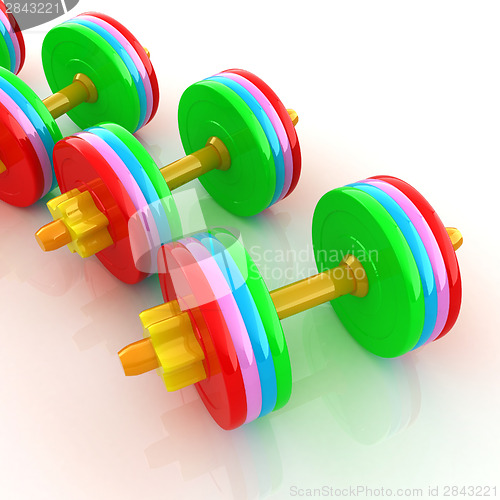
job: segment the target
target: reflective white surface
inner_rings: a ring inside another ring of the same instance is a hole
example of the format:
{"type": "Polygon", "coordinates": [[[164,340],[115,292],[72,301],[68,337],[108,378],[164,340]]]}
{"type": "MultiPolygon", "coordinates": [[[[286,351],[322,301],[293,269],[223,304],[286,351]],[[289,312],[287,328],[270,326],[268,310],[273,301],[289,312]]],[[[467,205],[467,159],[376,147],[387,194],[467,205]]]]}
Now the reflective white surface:
{"type": "MultiPolygon", "coordinates": [[[[163,94],[158,117],[137,135],[160,164],[182,156],[176,121],[177,102],[188,84],[235,65],[259,74],[276,90],[286,105],[297,110],[304,166],[300,185],[289,198],[253,220],[239,220],[215,205],[196,181],[175,195],[187,233],[214,224],[238,229],[272,289],[314,272],[309,226],[316,201],[326,190],[376,174],[391,174],[410,182],[426,196],[446,224],[459,227],[465,238],[459,253],[464,292],[462,311],[454,330],[444,339],[397,360],[382,360],[363,351],[345,331],[328,304],[283,321],[291,357],[294,384],[291,402],[283,410],[233,432],[222,431],[213,423],[192,387],[169,395],[156,373],[126,379],[115,352],[142,336],[138,313],[159,303],[161,296],[156,278],[132,287],[117,282],[92,258],[85,261],[65,250],[42,254],[32,234],[50,219],[43,202],[24,210],[0,204],[0,499],[94,499],[287,498],[311,488],[368,486],[374,488],[422,488],[421,498],[429,498],[429,487],[439,486],[439,498],[444,498],[444,486],[500,486],[500,440],[498,280],[498,204],[500,112],[498,56],[500,11],[497,2],[267,2],[256,0],[251,5],[230,1],[162,3],[147,1],[134,5],[113,0],[102,3],[83,0],[75,11],[102,9],[128,26],[151,51],[163,94]]],[[[42,96],[48,95],[38,54],[47,25],[26,34],[27,64],[20,75],[42,96]]],[[[64,134],[77,130],[67,119],[61,119],[64,134]]]]}

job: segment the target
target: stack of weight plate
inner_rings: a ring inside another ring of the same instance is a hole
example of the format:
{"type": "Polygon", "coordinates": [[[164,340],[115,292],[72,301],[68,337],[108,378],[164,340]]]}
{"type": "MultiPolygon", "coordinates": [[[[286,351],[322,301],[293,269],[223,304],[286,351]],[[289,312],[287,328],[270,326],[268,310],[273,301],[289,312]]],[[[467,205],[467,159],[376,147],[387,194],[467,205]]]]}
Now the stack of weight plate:
{"type": "Polygon", "coordinates": [[[220,228],[206,233],[201,233],[164,246],[159,255],[159,275],[164,301],[178,300],[181,310],[187,311],[196,327],[195,332],[204,351],[206,379],[195,385],[205,405],[218,424],[225,429],[235,428],[282,407],[288,402],[291,392],[291,371],[288,351],[280,321],[266,285],[245,249],[231,233],[220,228]]]}
{"type": "MultiPolygon", "coordinates": [[[[92,13],[79,16],[51,29],[43,40],[42,57],[46,78],[53,92],[57,92],[72,83],[76,74],[83,73],[92,81],[97,90],[98,98],[96,102],[83,103],[68,111],[68,115],[81,129],[106,121],[119,124],[133,132],[149,122],[157,111],[159,100],[158,82],[152,65],[144,49],[130,32],[115,20],[102,14],[92,13]]],[[[52,156],[55,144],[62,139],[61,131],[43,102],[27,84],[10,72],[0,68],[0,153],[3,166],[0,171],[0,199],[17,206],[27,206],[33,204],[57,185],[53,172],[52,156]]]]}
{"type": "Polygon", "coordinates": [[[7,9],[4,3],[0,0],[0,67],[5,68],[15,74],[18,74],[24,65],[25,57],[25,47],[22,33],[13,15],[7,9]]]}
{"type": "Polygon", "coordinates": [[[368,277],[369,293],[363,299],[350,295],[332,300],[332,306],[351,335],[368,350],[382,357],[395,357],[442,337],[452,328],[458,316],[461,302],[461,278],[455,251],[447,230],[432,207],[417,190],[402,180],[387,176],[379,176],[336,189],[324,195],[317,205],[313,220],[313,243],[317,265],[320,271],[337,266],[345,255],[352,254],[360,260],[368,277]]]}

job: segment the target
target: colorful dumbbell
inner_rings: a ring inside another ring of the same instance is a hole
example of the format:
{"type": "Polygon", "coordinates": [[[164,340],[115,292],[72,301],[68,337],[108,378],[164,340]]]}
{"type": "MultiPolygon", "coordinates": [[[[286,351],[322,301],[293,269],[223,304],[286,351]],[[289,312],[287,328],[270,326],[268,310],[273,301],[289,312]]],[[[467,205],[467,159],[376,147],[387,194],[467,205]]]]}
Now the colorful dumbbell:
{"type": "Polygon", "coordinates": [[[4,68],[17,75],[24,65],[25,57],[25,47],[23,35],[13,14],[8,11],[4,3],[0,0],[0,67],[4,68]]]}
{"type": "Polygon", "coordinates": [[[330,300],[340,320],[355,339],[368,350],[381,357],[396,357],[444,336],[457,320],[461,301],[461,279],[455,251],[463,243],[459,230],[446,228],[427,201],[411,185],[392,177],[377,177],[331,191],[322,197],[315,210],[312,227],[314,252],[319,274],[269,293],[254,263],[236,238],[224,229],[214,230],[164,245],[158,255],[160,283],[165,303],[140,314],[146,338],[124,348],[119,354],[126,374],[135,375],[158,368],[168,390],[176,390],[194,383],[209,412],[223,429],[232,429],[284,406],[291,395],[291,373],[289,356],[280,320],[330,300]]]}
{"type": "Polygon", "coordinates": [[[44,40],[42,50],[43,65],[47,80],[54,94],[43,101],[20,79],[5,69],[0,68],[0,199],[16,206],[27,206],[35,202],[55,187],[52,158],[54,145],[63,138],[54,119],[66,114],[82,129],[104,121],[116,123],[133,132],[150,121],[156,113],[159,100],[158,82],[147,52],[124,26],[106,15],[88,12],[68,21],[49,31],[44,40]]]}
{"type": "Polygon", "coordinates": [[[37,232],[37,239],[43,250],[53,250],[69,244],[70,250],[86,257],[96,254],[103,264],[122,281],[135,283],[156,270],[156,257],[160,246],[182,236],[180,219],[170,191],[197,177],[212,196],[228,210],[239,215],[254,215],[291,193],[299,180],[301,163],[300,148],[294,126],[298,119],[294,111],[286,109],[273,91],[261,80],[247,71],[232,70],[190,86],[182,95],[179,106],[179,130],[187,156],[160,169],[138,140],[119,125],[102,124],[60,141],[54,149],[54,168],[62,195],[47,203],[54,220],[37,232]]]}

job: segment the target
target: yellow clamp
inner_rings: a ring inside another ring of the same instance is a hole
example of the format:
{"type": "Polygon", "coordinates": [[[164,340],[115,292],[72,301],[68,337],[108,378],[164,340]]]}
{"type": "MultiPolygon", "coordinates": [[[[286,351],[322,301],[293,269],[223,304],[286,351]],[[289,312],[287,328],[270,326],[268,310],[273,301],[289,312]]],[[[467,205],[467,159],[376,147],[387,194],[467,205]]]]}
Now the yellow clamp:
{"type": "Polygon", "coordinates": [[[36,235],[39,245],[46,251],[61,247],[66,244],[72,253],[77,253],[82,257],[89,257],[112,245],[113,241],[107,229],[109,222],[105,215],[97,208],[91,195],[88,191],[81,192],[76,188],[47,202],[47,206],[54,220],[39,230],[36,235]]]}
{"type": "Polygon", "coordinates": [[[204,353],[194,333],[189,314],[181,311],[177,301],[173,301],[144,311],[139,315],[143,326],[145,339],[134,344],[125,349],[129,352],[121,352],[120,357],[123,363],[128,356],[128,360],[123,364],[129,366],[129,374],[138,374],[153,368],[158,368],[158,373],[163,379],[167,390],[174,391],[196,383],[207,378],[204,366],[204,353]],[[145,350],[149,350],[149,355],[144,356],[145,350]],[[140,364],[134,364],[134,360],[140,360],[140,364]]]}

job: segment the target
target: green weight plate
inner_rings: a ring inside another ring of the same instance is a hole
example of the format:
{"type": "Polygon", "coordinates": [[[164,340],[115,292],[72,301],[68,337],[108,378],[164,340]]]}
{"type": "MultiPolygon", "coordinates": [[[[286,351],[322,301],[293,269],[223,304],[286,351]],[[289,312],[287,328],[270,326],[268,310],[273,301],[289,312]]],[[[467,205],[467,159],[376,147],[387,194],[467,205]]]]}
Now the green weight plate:
{"type": "MultiPolygon", "coordinates": [[[[1,77],[18,90],[32,106],[38,114],[46,126],[55,144],[62,139],[62,134],[56,122],[42,101],[34,91],[22,80],[11,72],[5,71],[7,72],[2,72],[1,77]]],[[[50,157],[52,152],[48,151],[50,157]]]]}
{"type": "Polygon", "coordinates": [[[269,206],[276,187],[276,174],[272,151],[265,133],[256,117],[244,101],[232,90],[219,82],[205,80],[192,85],[183,93],[179,105],[178,118],[180,135],[186,154],[190,154],[204,147],[211,137],[218,137],[225,145],[230,153],[231,165],[227,171],[215,170],[200,177],[200,182],[216,201],[227,210],[237,215],[248,216],[258,214],[269,206]]]}
{"type": "Polygon", "coordinates": [[[356,256],[365,269],[369,284],[369,293],[363,298],[348,295],[335,299],[331,303],[341,321],[353,337],[364,347],[375,354],[384,357],[395,357],[406,353],[416,345],[422,331],[425,314],[423,289],[418,269],[408,243],[394,220],[381,204],[368,194],[353,187],[343,187],[329,192],[320,199],[314,213],[312,228],[313,248],[319,272],[338,266],[343,257],[350,255],[356,256]]]}
{"type": "Polygon", "coordinates": [[[138,140],[129,132],[119,125],[113,124],[100,124],[100,126],[115,134],[131,151],[145,170],[164,208],[168,218],[168,221],[173,241],[183,236],[181,222],[177,207],[170,190],[161,173],[158,167],[151,156],[138,140]]]}
{"type": "MultiPolygon", "coordinates": [[[[0,66],[10,71],[11,69],[11,58],[9,53],[8,46],[6,41],[3,37],[1,33],[0,34],[0,66]]],[[[0,23],[2,22],[0,19],[0,23]]]]}
{"type": "Polygon", "coordinates": [[[228,251],[229,254],[246,280],[247,285],[261,317],[269,343],[276,373],[277,391],[277,400],[274,410],[282,408],[288,401],[291,395],[292,381],[290,360],[287,346],[281,323],[268,289],[257,267],[248,253],[243,246],[228,230],[222,228],[210,229],[210,231],[228,251]]]}
{"type": "Polygon", "coordinates": [[[139,123],[140,111],[140,104],[135,84],[127,68],[121,58],[106,41],[91,29],[71,22],[67,22],[50,30],[44,40],[42,48],[42,57],[45,74],[50,87],[54,93],[71,84],[75,75],[81,73],[89,77],[97,88],[98,98],[95,103],[84,103],[69,111],[68,115],[80,128],[84,129],[102,122],[111,122],[121,125],[131,132],[135,132],[139,123]]]}

